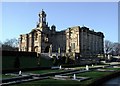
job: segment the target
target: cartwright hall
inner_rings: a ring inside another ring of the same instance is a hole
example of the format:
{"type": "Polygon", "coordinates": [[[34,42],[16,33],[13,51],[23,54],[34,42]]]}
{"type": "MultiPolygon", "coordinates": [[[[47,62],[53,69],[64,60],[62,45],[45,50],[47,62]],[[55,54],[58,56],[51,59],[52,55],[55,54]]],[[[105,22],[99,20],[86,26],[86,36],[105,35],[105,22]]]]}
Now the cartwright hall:
{"type": "Polygon", "coordinates": [[[32,31],[26,34],[21,34],[19,39],[20,39],[19,51],[35,52],[40,53],[46,53],[50,52],[53,53],[57,53],[59,51],[61,53],[67,53],[72,52],[76,55],[84,56],[85,55],[90,55],[88,56],[95,55],[100,55],[104,53],[104,36],[102,32],[96,32],[93,30],[91,30],[87,27],[83,26],[84,27],[78,26],[69,27],[64,30],[60,31],[56,31],[56,27],[55,25],[49,26],[47,21],[46,20],[46,16],[47,16],[44,10],[43,10],[38,14],[39,16],[39,21],[34,29],[30,30],[32,31]]]}

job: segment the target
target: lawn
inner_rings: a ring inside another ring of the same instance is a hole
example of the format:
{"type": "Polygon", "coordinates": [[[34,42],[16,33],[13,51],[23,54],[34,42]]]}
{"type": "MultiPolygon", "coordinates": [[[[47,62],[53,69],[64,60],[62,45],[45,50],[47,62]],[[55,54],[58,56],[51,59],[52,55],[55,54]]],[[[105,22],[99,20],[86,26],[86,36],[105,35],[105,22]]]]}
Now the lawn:
{"type": "MultiPolygon", "coordinates": [[[[86,72],[78,74],[75,75],[77,76],[88,77],[92,78],[91,79],[80,82],[79,81],[65,80],[60,80],[48,79],[35,81],[23,83],[21,84],[17,84],[13,86],[22,86],[20,85],[24,86],[28,86],[26,85],[33,86],[84,86],[89,84],[94,81],[94,80],[104,76],[105,75],[110,74],[110,72],[102,72],[93,71],[89,72],[86,72]]],[[[74,75],[69,75],[72,76],[74,75]]]]}
{"type": "Polygon", "coordinates": [[[3,74],[1,76],[3,79],[8,78],[12,78],[17,76],[7,75],[3,74]]]}
{"type": "MultiPolygon", "coordinates": [[[[62,72],[66,70],[61,70],[57,69],[59,70],[43,70],[31,71],[25,72],[23,73],[28,73],[41,74],[51,73],[56,72],[62,72]]],[[[2,74],[1,76],[0,74],[0,78],[10,78],[15,77],[17,76],[9,75],[2,74]]]]}
{"type": "Polygon", "coordinates": [[[89,84],[95,80],[106,75],[110,74],[112,72],[104,72],[94,71],[90,71],[92,72],[88,72],[77,74],[76,76],[86,77],[90,77],[92,79],[87,80],[82,82],[82,84],[89,84]]]}
{"type": "Polygon", "coordinates": [[[120,71],[120,68],[105,68],[105,70],[111,70],[120,71]]]}
{"type": "MultiPolygon", "coordinates": [[[[89,65],[88,64],[89,68],[94,68],[98,67],[109,66],[105,64],[106,65],[102,64],[104,65],[95,65],[91,66],[93,65],[89,65]]],[[[79,69],[86,68],[86,66],[82,66],[78,67],[74,67],[74,68],[79,69]]]]}
{"type": "MultiPolygon", "coordinates": [[[[107,72],[93,71],[89,71],[91,72],[87,72],[76,74],[77,78],[78,76],[81,77],[88,77],[92,78],[84,81],[78,82],[80,81],[66,80],[61,80],[47,79],[34,81],[22,83],[21,84],[11,85],[14,86],[29,86],[27,85],[32,86],[85,86],[91,83],[97,79],[98,79],[104,76],[113,73],[111,72],[107,72]]],[[[41,74],[45,73],[58,72],[65,71],[63,70],[41,70],[37,71],[28,71],[31,73],[41,74]]],[[[115,71],[120,70],[120,68],[104,68],[107,70],[117,70],[115,71]]],[[[72,76],[73,76],[73,74],[69,75],[72,76]]]]}
{"type": "Polygon", "coordinates": [[[66,70],[61,70],[57,69],[59,70],[41,70],[33,71],[29,71],[26,73],[30,73],[39,74],[43,74],[56,72],[62,72],[66,70]]]}
{"type": "MultiPolygon", "coordinates": [[[[68,80],[60,80],[48,79],[44,79],[46,80],[41,80],[29,82],[20,84],[12,85],[15,86],[78,86],[79,85],[80,86],[80,82],[76,81],[68,80]]],[[[83,86],[82,84],[81,86],[83,86]]]]}

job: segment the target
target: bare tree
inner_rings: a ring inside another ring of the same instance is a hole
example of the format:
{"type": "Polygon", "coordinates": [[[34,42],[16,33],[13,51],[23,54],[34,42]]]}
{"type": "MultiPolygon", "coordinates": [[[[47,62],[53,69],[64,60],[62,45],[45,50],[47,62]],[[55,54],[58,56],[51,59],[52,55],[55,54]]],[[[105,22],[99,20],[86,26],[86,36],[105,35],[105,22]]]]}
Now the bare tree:
{"type": "Polygon", "coordinates": [[[114,43],[108,40],[105,40],[105,48],[104,49],[107,57],[108,54],[116,55],[120,55],[120,43],[116,42],[114,43]]]}
{"type": "Polygon", "coordinates": [[[7,39],[2,45],[2,50],[8,50],[12,51],[17,50],[18,46],[18,40],[14,38],[12,39],[7,39]]]}
{"type": "Polygon", "coordinates": [[[114,43],[113,51],[115,55],[120,55],[120,43],[114,43]]]}
{"type": "Polygon", "coordinates": [[[105,40],[105,48],[104,49],[106,54],[110,54],[108,53],[112,52],[114,45],[111,41],[107,40],[105,40]]]}
{"type": "Polygon", "coordinates": [[[4,45],[8,45],[12,47],[17,47],[18,43],[18,40],[14,38],[12,39],[7,39],[4,43],[4,45]]]}

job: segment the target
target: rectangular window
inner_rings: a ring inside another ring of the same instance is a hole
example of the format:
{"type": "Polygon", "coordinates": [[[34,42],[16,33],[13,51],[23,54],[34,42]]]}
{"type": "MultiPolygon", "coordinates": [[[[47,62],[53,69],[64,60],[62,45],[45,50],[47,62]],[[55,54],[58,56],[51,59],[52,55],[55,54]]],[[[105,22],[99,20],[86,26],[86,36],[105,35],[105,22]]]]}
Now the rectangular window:
{"type": "Polygon", "coordinates": [[[71,43],[71,49],[74,50],[75,48],[75,43],[71,43]]]}

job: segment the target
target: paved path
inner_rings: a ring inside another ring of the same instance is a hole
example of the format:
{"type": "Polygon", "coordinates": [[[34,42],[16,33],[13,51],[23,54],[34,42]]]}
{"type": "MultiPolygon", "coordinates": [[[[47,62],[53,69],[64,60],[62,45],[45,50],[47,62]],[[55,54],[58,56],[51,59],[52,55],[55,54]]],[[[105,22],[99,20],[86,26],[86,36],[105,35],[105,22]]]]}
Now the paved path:
{"type": "Polygon", "coordinates": [[[119,77],[112,79],[103,84],[102,86],[120,86],[120,75],[119,77]]]}

